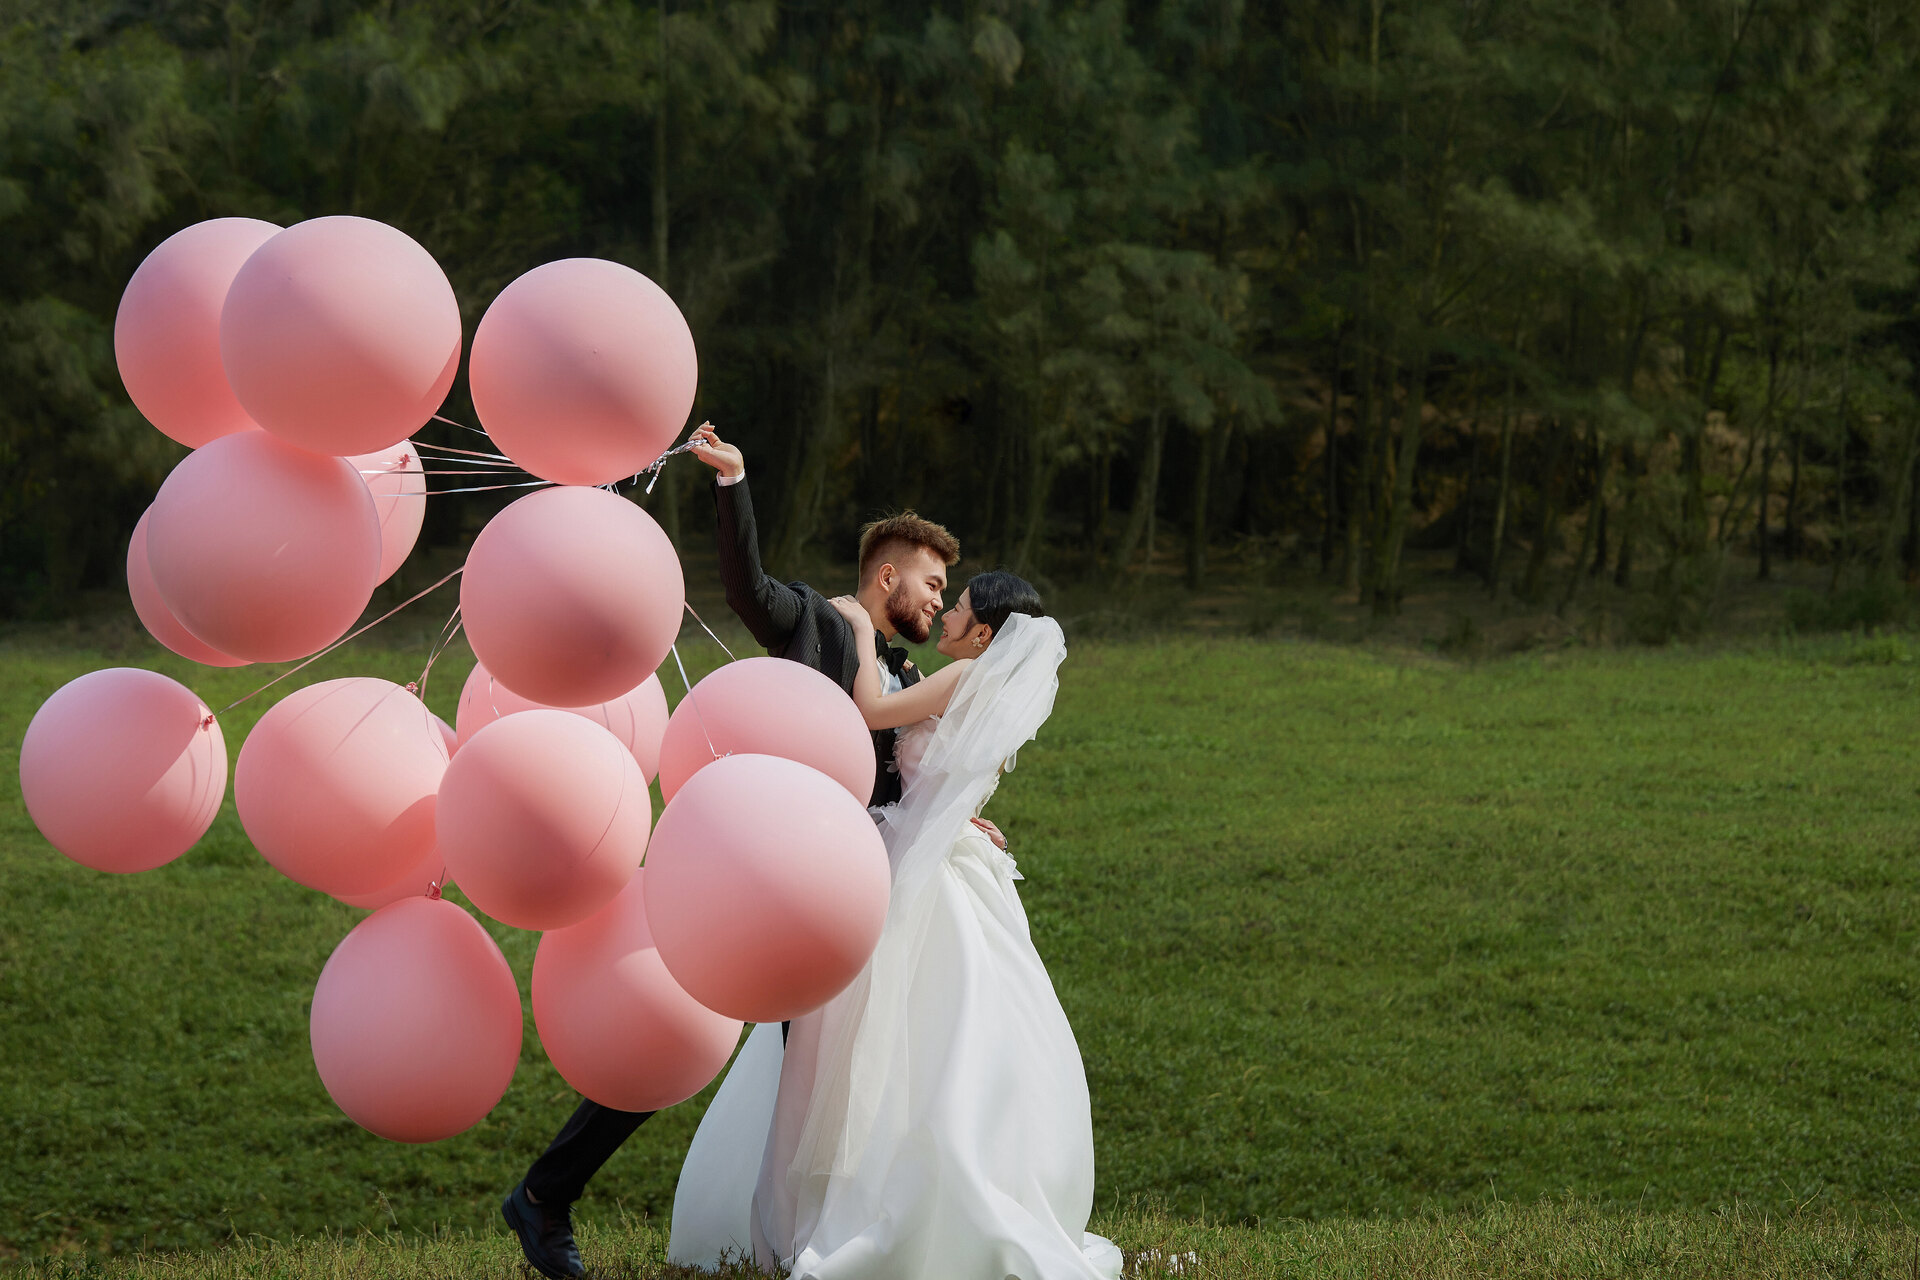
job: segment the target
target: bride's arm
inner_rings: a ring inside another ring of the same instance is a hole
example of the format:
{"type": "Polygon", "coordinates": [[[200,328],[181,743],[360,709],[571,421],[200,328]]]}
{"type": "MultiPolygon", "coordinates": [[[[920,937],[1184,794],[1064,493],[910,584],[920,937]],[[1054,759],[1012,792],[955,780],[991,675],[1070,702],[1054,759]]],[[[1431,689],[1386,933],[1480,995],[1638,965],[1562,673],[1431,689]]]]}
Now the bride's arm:
{"type": "Polygon", "coordinates": [[[914,685],[892,694],[884,694],[871,623],[864,610],[848,596],[831,600],[852,625],[858,659],[852,696],[870,731],[901,727],[944,712],[961,675],[972,659],[958,659],[914,685]]]}

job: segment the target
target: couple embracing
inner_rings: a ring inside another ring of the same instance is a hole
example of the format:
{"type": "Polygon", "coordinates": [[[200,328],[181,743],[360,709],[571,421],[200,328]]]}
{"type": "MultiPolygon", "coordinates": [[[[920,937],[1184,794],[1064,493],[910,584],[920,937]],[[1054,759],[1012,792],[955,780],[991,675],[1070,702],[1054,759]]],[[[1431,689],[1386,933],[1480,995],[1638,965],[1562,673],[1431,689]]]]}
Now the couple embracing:
{"type": "MultiPolygon", "coordinates": [[[[784,1026],[755,1027],[702,1121],[684,1164],[674,1202],[669,1261],[706,1269],[747,1259],[767,1273],[830,1280],[1093,1280],[1120,1274],[1122,1255],[1108,1240],[1085,1234],[1095,1184],[1090,1104],[1077,1044],[1029,934],[1004,837],[979,814],[1004,773],[1051,712],[1065,641],[1029,583],[998,570],[973,577],[953,608],[938,616],[959,545],[945,529],[906,513],[863,530],[857,594],[829,600],[803,583],[781,584],[763,572],[741,451],[702,426],[693,452],[715,469],[720,563],[728,603],[768,652],[821,670],[851,694],[873,733],[878,767],[872,806],[889,854],[893,886],[883,934],[863,974],[825,1006],[784,1026]],[[937,621],[947,666],[924,680],[891,637],[926,641],[937,621]]],[[[569,1207],[601,1164],[648,1117],[583,1102],[502,1207],[532,1266],[550,1277],[586,1275],[571,1235],[569,1207]]]]}

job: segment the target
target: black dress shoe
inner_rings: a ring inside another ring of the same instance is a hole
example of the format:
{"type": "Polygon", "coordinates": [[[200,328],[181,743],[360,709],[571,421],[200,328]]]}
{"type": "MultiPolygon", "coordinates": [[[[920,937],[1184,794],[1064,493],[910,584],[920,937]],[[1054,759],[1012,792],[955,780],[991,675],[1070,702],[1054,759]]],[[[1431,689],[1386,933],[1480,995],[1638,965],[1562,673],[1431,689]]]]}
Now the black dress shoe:
{"type": "Polygon", "coordinates": [[[528,1198],[524,1182],[516,1186],[502,1205],[502,1215],[518,1237],[528,1264],[542,1275],[557,1280],[573,1280],[587,1275],[572,1233],[569,1204],[535,1203],[528,1198]]]}

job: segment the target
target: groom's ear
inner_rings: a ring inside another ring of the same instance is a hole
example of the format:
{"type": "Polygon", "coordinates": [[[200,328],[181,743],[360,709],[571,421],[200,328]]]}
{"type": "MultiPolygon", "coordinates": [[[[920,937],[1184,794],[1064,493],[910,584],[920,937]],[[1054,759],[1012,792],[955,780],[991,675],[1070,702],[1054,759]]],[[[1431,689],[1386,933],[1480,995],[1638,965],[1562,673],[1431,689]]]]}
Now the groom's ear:
{"type": "Polygon", "coordinates": [[[889,562],[883,562],[875,573],[875,582],[883,591],[891,593],[898,580],[898,572],[895,566],[889,562]]]}

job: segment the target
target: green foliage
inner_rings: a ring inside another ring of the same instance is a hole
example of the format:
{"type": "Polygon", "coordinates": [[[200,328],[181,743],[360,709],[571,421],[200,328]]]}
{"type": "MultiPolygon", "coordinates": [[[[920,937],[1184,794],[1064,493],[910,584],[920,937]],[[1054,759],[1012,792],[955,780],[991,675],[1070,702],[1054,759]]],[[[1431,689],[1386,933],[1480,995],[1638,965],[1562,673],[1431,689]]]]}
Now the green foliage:
{"type": "MultiPolygon", "coordinates": [[[[1423,527],[1461,529],[1461,563],[1529,600],[1573,602],[1580,560],[1657,593],[1648,634],[1672,634],[1715,606],[1719,585],[1687,566],[1731,553],[1920,569],[1913,496],[1920,459],[1915,264],[1920,225],[1920,28],[1897,0],[1712,0],[1709,4],[1259,5],[1168,0],[908,10],[870,0],[804,13],[760,0],[610,0],[101,6],[17,0],[0,19],[0,406],[0,612],[58,613],[86,586],[116,587],[126,533],[178,450],[142,426],[117,384],[109,345],[115,299],[144,252],[187,222],[226,213],[290,220],[344,211],[388,220],[421,240],[450,271],[471,325],[507,280],[568,253],[610,256],[662,277],[689,317],[703,356],[699,405],[752,455],[775,565],[846,553],[852,529],[878,509],[917,503],[957,529],[975,561],[1089,578],[1141,575],[1174,528],[1197,586],[1213,539],[1308,537],[1383,613],[1399,607],[1402,548],[1423,527]]],[[[434,503],[428,540],[459,544],[498,502],[489,494],[434,503]]],[[[671,526],[691,474],[680,468],[653,499],[671,526]]]]}

